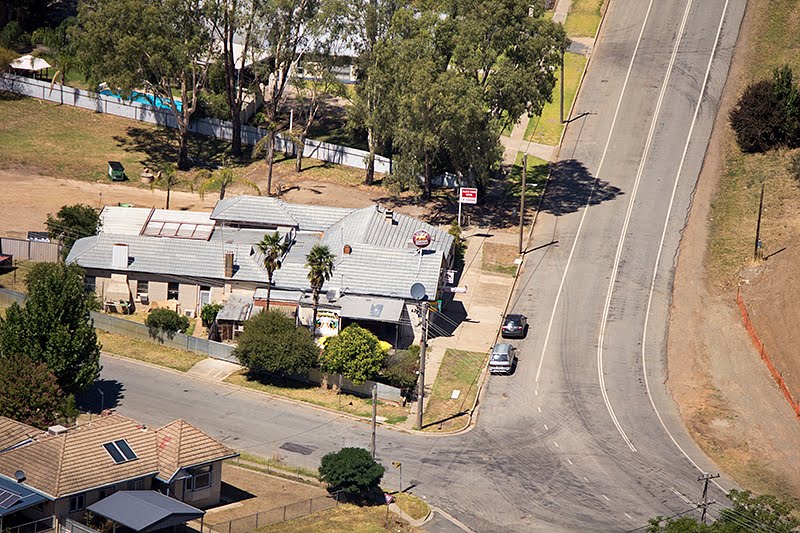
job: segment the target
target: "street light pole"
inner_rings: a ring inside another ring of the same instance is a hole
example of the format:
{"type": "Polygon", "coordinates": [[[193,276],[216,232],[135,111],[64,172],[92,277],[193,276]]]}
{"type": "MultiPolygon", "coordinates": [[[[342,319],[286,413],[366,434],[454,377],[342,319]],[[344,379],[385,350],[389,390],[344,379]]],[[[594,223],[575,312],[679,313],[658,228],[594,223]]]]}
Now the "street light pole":
{"type": "Polygon", "coordinates": [[[526,185],[527,163],[527,154],[523,154],[522,161],[522,174],[520,194],[519,232],[519,252],[520,256],[524,252],[523,245],[524,221],[524,216],[526,185]]]}
{"type": "Polygon", "coordinates": [[[428,313],[429,303],[423,300],[420,304],[420,312],[422,320],[422,328],[420,352],[420,363],[418,385],[418,401],[417,424],[417,429],[421,431],[423,424],[423,412],[425,388],[425,364],[427,337],[428,321],[428,313]]]}
{"type": "Polygon", "coordinates": [[[564,117],[564,69],[565,49],[566,48],[562,47],[561,54],[561,61],[560,68],[561,66],[560,87],[560,113],[561,123],[563,124],[565,120],[564,117]]]}

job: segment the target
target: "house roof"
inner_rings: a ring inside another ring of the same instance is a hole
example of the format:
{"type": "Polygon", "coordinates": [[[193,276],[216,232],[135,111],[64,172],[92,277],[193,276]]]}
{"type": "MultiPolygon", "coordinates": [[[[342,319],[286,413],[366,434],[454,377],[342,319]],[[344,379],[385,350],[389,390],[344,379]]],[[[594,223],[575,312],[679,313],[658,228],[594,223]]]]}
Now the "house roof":
{"type": "Polygon", "coordinates": [[[46,497],[16,481],[0,477],[0,517],[23,510],[46,500],[46,497]]]}
{"type": "Polygon", "coordinates": [[[289,204],[283,201],[272,197],[254,196],[238,196],[223,199],[218,202],[211,214],[211,219],[219,221],[252,225],[275,226],[287,226],[310,231],[322,231],[351,212],[351,209],[323,206],[317,206],[297,204],[289,204]]]}
{"type": "Polygon", "coordinates": [[[59,435],[42,434],[33,442],[0,454],[0,474],[13,478],[15,471],[22,469],[26,475],[25,484],[55,498],[114,483],[153,474],[158,470],[154,432],[148,430],[135,421],[116,414],[96,418],[91,422],[71,429],[59,435]],[[136,455],[136,459],[117,464],[102,445],[123,438],[136,455]]]}
{"type": "Polygon", "coordinates": [[[181,469],[203,464],[218,460],[237,456],[238,454],[194,426],[183,420],[177,420],[155,431],[157,438],[159,478],[165,481],[171,481],[174,475],[181,469]]]}
{"type": "Polygon", "coordinates": [[[144,533],[184,523],[188,521],[202,517],[206,512],[173,498],[155,491],[119,491],[89,506],[87,510],[112,520],[139,533],[144,533]]]}
{"type": "Polygon", "coordinates": [[[21,443],[30,438],[43,434],[43,432],[31,426],[0,415],[0,452],[21,443]]]}

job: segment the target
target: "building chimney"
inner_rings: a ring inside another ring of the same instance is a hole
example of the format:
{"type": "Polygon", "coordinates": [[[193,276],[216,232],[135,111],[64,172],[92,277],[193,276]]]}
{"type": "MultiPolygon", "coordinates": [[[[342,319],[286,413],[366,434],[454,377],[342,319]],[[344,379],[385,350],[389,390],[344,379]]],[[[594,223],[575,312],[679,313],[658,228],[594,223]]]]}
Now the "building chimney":
{"type": "Polygon", "coordinates": [[[128,245],[126,244],[114,243],[112,251],[112,270],[126,270],[128,266],[129,257],[128,250],[128,245]]]}
{"type": "Polygon", "coordinates": [[[225,252],[225,261],[224,274],[225,278],[230,278],[233,276],[234,260],[234,256],[233,252],[225,252]]]}
{"type": "Polygon", "coordinates": [[[343,248],[343,254],[348,255],[350,255],[352,252],[352,248],[349,244],[345,244],[343,248]]]}

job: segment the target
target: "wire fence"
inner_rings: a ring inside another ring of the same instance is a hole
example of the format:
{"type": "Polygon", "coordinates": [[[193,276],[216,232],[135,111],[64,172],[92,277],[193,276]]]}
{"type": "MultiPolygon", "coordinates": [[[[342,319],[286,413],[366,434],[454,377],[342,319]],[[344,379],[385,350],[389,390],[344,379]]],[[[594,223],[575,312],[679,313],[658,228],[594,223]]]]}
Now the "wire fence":
{"type": "Polygon", "coordinates": [[[780,372],[778,371],[769,357],[763,343],[760,339],[752,323],[740,290],[737,289],[736,301],[742,316],[744,325],[752,341],[759,352],[761,357],[787,401],[792,407],[798,417],[800,417],[800,401],[796,400],[788,388],[780,372]]]}
{"type": "Polygon", "coordinates": [[[201,533],[246,533],[259,528],[302,517],[339,506],[339,492],[333,494],[316,497],[263,511],[247,516],[214,524],[203,524],[201,533]]]}

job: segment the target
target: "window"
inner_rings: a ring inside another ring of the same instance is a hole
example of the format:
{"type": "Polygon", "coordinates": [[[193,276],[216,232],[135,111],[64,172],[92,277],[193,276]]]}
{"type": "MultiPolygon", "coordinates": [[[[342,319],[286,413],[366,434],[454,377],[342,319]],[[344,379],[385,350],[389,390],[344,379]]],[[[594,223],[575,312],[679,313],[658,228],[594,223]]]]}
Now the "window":
{"type": "Polygon", "coordinates": [[[143,490],[144,488],[144,480],[140,479],[136,480],[127,482],[127,490],[143,490]]]}
{"type": "Polygon", "coordinates": [[[141,281],[141,280],[137,282],[137,289],[136,293],[137,297],[141,300],[142,296],[148,297],[149,291],[149,285],[148,281],[141,281]]]}
{"type": "Polygon", "coordinates": [[[186,478],[185,483],[185,491],[194,491],[203,489],[211,486],[211,469],[210,465],[205,467],[197,468],[189,470],[191,477],[186,478]]]}
{"type": "Polygon", "coordinates": [[[95,292],[96,290],[96,280],[95,276],[90,276],[86,275],[84,279],[84,288],[86,292],[95,292]]]}
{"type": "Polygon", "coordinates": [[[179,284],[176,282],[169,282],[167,289],[167,300],[177,300],[179,296],[179,284]]]}
{"type": "Polygon", "coordinates": [[[105,488],[99,490],[98,495],[98,500],[101,500],[109,496],[113,495],[116,491],[115,487],[111,486],[113,487],[109,487],[105,488]]]}
{"type": "Polygon", "coordinates": [[[70,497],[69,506],[69,512],[71,513],[79,511],[85,509],[85,494],[79,494],[70,497]]]}
{"type": "Polygon", "coordinates": [[[102,445],[112,458],[116,464],[119,464],[137,459],[137,456],[128,444],[124,439],[121,439],[116,441],[104,444],[102,445]]]}

